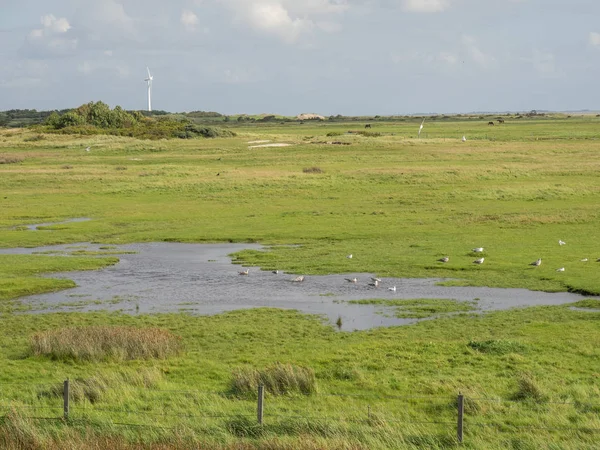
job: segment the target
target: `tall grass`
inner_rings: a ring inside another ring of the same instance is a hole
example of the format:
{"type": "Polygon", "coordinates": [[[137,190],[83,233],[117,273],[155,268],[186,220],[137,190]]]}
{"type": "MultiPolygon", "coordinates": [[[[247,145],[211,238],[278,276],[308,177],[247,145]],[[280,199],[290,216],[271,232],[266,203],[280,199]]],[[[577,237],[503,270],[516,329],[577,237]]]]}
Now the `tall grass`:
{"type": "MultiPolygon", "coordinates": [[[[120,371],[109,373],[102,373],[86,378],[77,378],[70,381],[69,388],[70,401],[79,402],[86,400],[93,404],[104,399],[107,393],[111,390],[119,390],[123,391],[125,387],[132,388],[151,388],[156,386],[163,380],[163,375],[161,371],[156,368],[147,368],[142,370],[132,371],[120,371]]],[[[63,383],[58,383],[38,393],[38,397],[58,398],[62,398],[64,390],[63,383]]]]}
{"type": "Polygon", "coordinates": [[[253,368],[240,368],[235,370],[232,375],[230,390],[232,394],[239,396],[249,396],[256,395],[257,391],[259,385],[263,385],[266,391],[274,395],[283,395],[297,393],[308,395],[315,393],[317,390],[317,386],[314,372],[311,368],[302,367],[291,364],[285,364],[277,363],[262,370],[258,370],[253,368]]]}
{"type": "Polygon", "coordinates": [[[33,355],[40,356],[47,356],[56,360],[97,361],[114,360],[118,361],[140,359],[165,359],[181,352],[181,339],[167,330],[156,328],[144,328],[116,326],[93,326],[91,327],[77,327],[46,331],[34,334],[30,340],[30,348],[33,355]]]}

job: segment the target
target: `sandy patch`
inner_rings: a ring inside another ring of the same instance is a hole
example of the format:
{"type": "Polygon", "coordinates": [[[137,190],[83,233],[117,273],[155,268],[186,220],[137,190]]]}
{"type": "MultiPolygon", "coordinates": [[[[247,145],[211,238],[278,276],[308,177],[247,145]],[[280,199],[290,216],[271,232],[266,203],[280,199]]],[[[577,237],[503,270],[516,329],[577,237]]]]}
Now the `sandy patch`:
{"type": "Polygon", "coordinates": [[[272,141],[270,140],[256,140],[247,142],[249,144],[259,144],[268,143],[272,141]]]}
{"type": "Polygon", "coordinates": [[[249,146],[250,149],[255,148],[275,147],[285,147],[290,146],[293,144],[285,143],[273,143],[271,144],[267,144],[259,145],[249,146]]]}

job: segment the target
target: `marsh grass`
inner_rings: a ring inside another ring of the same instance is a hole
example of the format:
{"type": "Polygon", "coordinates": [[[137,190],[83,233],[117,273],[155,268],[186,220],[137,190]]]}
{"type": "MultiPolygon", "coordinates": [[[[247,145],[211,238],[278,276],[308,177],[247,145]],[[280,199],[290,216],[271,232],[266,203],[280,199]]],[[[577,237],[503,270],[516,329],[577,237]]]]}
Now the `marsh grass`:
{"type": "Polygon", "coordinates": [[[77,327],[46,331],[34,334],[30,340],[30,352],[36,356],[45,356],[55,360],[96,361],[120,361],[140,359],[163,359],[180,354],[182,349],[180,338],[167,330],[156,328],[116,327],[97,326],[95,327],[77,327]]]}
{"type": "Polygon", "coordinates": [[[385,307],[393,308],[394,314],[397,318],[416,318],[427,318],[442,314],[456,313],[474,311],[476,308],[476,302],[441,299],[413,299],[407,300],[373,299],[366,299],[364,300],[354,300],[348,301],[349,304],[370,305],[377,305],[385,307]]]}
{"type": "Polygon", "coordinates": [[[230,384],[230,394],[241,397],[256,396],[259,385],[263,385],[268,393],[277,396],[295,394],[310,395],[316,393],[317,389],[317,385],[314,371],[310,368],[289,364],[278,363],[261,370],[245,367],[234,370],[230,384]]]}
{"type": "Polygon", "coordinates": [[[25,158],[17,155],[4,155],[0,154],[0,164],[17,164],[22,162],[26,159],[25,158]]]}
{"type": "Polygon", "coordinates": [[[493,339],[495,340],[475,341],[471,340],[467,345],[468,347],[481,353],[489,354],[502,355],[513,353],[523,353],[527,347],[521,343],[515,341],[502,339],[493,339]]]}
{"type": "MultiPolygon", "coordinates": [[[[144,368],[138,371],[126,371],[120,370],[104,373],[100,373],[91,377],[85,378],[77,378],[70,380],[69,389],[70,400],[74,402],[81,402],[86,400],[91,404],[105,400],[106,395],[110,390],[122,392],[130,388],[144,388],[149,389],[157,386],[163,379],[163,375],[161,371],[156,368],[144,368]]],[[[63,394],[64,388],[63,383],[58,383],[37,393],[39,398],[63,398],[63,394]]]]}
{"type": "Polygon", "coordinates": [[[324,172],[320,167],[312,166],[314,167],[309,167],[303,168],[303,172],[306,173],[315,173],[320,174],[324,172]]]}
{"type": "Polygon", "coordinates": [[[589,309],[596,309],[600,310],[600,300],[598,299],[586,299],[571,304],[570,306],[575,307],[589,309]]]}

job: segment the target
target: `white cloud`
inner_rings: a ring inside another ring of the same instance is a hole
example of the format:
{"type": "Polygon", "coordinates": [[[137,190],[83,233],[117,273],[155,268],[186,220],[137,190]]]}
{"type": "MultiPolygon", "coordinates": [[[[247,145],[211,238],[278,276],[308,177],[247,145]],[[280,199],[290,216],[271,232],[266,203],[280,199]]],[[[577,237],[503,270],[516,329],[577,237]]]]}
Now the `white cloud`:
{"type": "Polygon", "coordinates": [[[67,19],[65,18],[61,18],[57,19],[52,13],[41,18],[41,22],[45,29],[49,29],[56,33],[66,33],[71,27],[67,19]]]}
{"type": "Polygon", "coordinates": [[[403,0],[403,9],[406,11],[420,13],[432,13],[441,12],[450,7],[449,0],[403,0]]]}
{"type": "Polygon", "coordinates": [[[310,30],[314,27],[314,23],[308,19],[294,18],[293,20],[288,11],[281,3],[275,2],[259,2],[251,5],[247,13],[247,20],[254,29],[270,34],[277,35],[287,42],[295,42],[302,33],[310,30]]]}
{"type": "Polygon", "coordinates": [[[346,0],[214,0],[224,5],[234,12],[236,22],[246,24],[256,31],[263,34],[275,36],[288,43],[298,42],[302,36],[308,35],[317,29],[327,33],[333,33],[341,30],[341,24],[330,18],[347,10],[349,6],[346,0]]]}
{"type": "Polygon", "coordinates": [[[590,32],[589,35],[589,41],[590,45],[598,47],[600,47],[600,33],[596,32],[590,32]]]}
{"type": "Polygon", "coordinates": [[[113,51],[111,50],[106,50],[102,53],[106,56],[111,57],[113,56],[113,51]]]}
{"type": "Polygon", "coordinates": [[[193,12],[189,10],[184,10],[181,15],[180,22],[184,27],[188,31],[195,31],[199,21],[197,15],[193,12]]]}
{"type": "Polygon", "coordinates": [[[448,64],[453,65],[457,63],[458,59],[456,55],[448,52],[443,52],[439,53],[438,58],[439,60],[448,64]]]}
{"type": "Polygon", "coordinates": [[[32,30],[28,35],[26,48],[29,52],[39,56],[46,56],[50,55],[63,56],[71,53],[76,50],[78,43],[78,39],[69,36],[69,31],[72,27],[66,18],[56,18],[52,13],[41,17],[40,21],[42,28],[32,30]]]}
{"type": "Polygon", "coordinates": [[[463,44],[467,52],[473,61],[479,65],[484,68],[488,68],[497,62],[495,57],[482,51],[479,46],[475,38],[471,36],[464,35],[462,39],[463,44]]]}

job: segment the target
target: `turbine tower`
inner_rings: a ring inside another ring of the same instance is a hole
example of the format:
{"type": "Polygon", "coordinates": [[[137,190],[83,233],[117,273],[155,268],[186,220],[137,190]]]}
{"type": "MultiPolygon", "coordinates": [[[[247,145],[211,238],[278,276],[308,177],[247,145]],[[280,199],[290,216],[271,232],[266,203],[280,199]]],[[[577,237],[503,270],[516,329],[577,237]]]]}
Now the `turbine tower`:
{"type": "Polygon", "coordinates": [[[153,77],[150,72],[149,68],[147,67],[148,76],[144,81],[148,82],[147,83],[148,89],[148,111],[150,112],[152,111],[151,104],[151,92],[153,77]]]}

